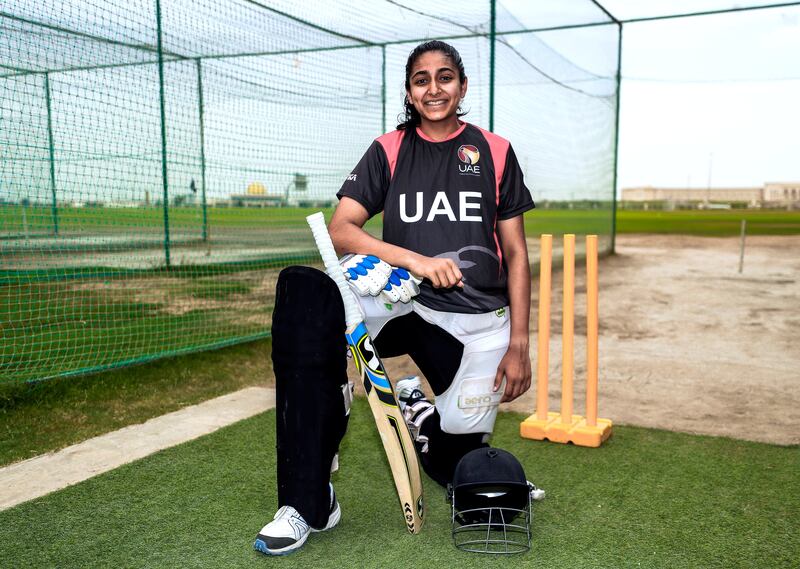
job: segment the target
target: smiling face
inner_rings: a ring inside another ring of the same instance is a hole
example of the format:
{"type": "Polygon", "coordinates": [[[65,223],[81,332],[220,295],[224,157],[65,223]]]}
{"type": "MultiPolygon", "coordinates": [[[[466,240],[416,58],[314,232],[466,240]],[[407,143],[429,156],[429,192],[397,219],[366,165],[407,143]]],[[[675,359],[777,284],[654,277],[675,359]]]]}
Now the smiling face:
{"type": "Polygon", "coordinates": [[[448,56],[440,51],[430,51],[420,55],[413,64],[409,78],[409,87],[407,91],[407,98],[420,114],[424,126],[426,122],[437,123],[452,121],[457,124],[457,110],[462,98],[466,95],[467,87],[467,79],[461,81],[458,70],[448,56]]]}

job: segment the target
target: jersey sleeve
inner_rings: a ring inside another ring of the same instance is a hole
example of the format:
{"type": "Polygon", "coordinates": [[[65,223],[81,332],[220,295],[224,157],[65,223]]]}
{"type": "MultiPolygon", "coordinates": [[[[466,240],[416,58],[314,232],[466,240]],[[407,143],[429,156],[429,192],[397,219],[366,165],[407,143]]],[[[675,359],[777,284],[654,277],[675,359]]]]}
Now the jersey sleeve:
{"type": "Polygon", "coordinates": [[[503,220],[515,217],[535,207],[530,191],[525,185],[522,172],[513,149],[509,147],[506,158],[506,162],[499,190],[499,201],[496,219],[503,220]]]}
{"type": "Polygon", "coordinates": [[[389,164],[384,149],[376,139],[372,144],[351,173],[346,179],[336,196],[340,200],[344,197],[352,198],[361,204],[367,211],[370,217],[382,211],[384,207],[385,198],[391,178],[389,164]]]}

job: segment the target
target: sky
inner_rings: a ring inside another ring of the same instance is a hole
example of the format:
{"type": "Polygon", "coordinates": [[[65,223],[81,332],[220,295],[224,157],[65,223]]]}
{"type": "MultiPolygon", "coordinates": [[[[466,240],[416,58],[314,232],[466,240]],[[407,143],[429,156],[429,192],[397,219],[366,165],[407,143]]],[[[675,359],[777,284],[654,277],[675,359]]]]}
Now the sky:
{"type": "Polygon", "coordinates": [[[757,187],[772,181],[800,181],[800,6],[624,25],[623,44],[618,188],[648,185],[659,187],[757,187]]]}

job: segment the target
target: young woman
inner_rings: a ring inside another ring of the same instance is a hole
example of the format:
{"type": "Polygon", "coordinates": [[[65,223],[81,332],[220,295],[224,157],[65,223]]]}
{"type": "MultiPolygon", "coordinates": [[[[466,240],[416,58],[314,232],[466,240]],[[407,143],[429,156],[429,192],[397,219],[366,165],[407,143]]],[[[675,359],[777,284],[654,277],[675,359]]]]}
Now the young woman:
{"type": "MultiPolygon", "coordinates": [[[[530,275],[522,214],[534,206],[510,143],[498,136],[460,120],[460,104],[467,92],[468,82],[460,55],[451,45],[434,40],[415,47],[406,64],[405,120],[395,130],[376,139],[336,195],[341,199],[328,229],[339,254],[360,254],[343,265],[358,292],[377,351],[383,358],[410,354],[436,394],[435,406],[424,398],[417,377],[397,382],[397,392],[426,473],[442,485],[449,483],[458,460],[472,449],[488,445],[499,403],[515,399],[529,388],[531,379],[529,351],[530,275]],[[389,279],[389,271],[374,268],[402,267],[421,279],[419,286],[401,269],[392,281],[406,293],[378,297],[389,279]],[[383,213],[383,239],[376,239],[362,229],[368,218],[383,213]],[[355,286],[360,275],[378,286],[355,286]],[[406,302],[391,304],[399,296],[406,302]]],[[[279,278],[273,327],[273,352],[278,394],[278,474],[280,511],[258,535],[255,549],[277,555],[300,547],[310,532],[328,529],[337,523],[341,512],[329,481],[329,468],[347,421],[329,419],[319,428],[327,434],[314,435],[314,421],[322,421],[319,401],[326,399],[326,410],[349,394],[338,349],[344,345],[342,309],[324,275],[307,268],[289,267],[279,278]],[[301,331],[312,329],[317,338],[330,336],[331,347],[319,347],[315,353],[289,353],[305,343],[301,331]],[[308,403],[310,382],[319,382],[319,369],[331,370],[325,389],[314,388],[316,403],[308,403]],[[298,372],[297,361],[314,362],[316,368],[298,372]],[[281,408],[294,410],[294,414],[281,413],[281,408]]]]}

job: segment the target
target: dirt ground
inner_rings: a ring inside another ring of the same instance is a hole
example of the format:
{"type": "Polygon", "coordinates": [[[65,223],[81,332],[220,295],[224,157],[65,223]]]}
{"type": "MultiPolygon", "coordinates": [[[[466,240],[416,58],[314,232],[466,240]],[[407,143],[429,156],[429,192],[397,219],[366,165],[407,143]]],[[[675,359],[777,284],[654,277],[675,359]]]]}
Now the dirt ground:
{"type": "MultiPolygon", "coordinates": [[[[600,260],[600,414],[617,423],[783,444],[800,444],[800,236],[747,237],[743,274],[738,274],[739,238],[639,235],[622,235],[617,237],[617,254],[600,260]]],[[[550,411],[560,409],[561,347],[561,273],[554,262],[550,360],[550,411]]],[[[582,413],[585,376],[585,272],[580,262],[576,271],[575,374],[575,413],[582,413]]],[[[391,378],[418,372],[409,358],[395,358],[384,361],[391,378]]],[[[535,379],[531,391],[503,408],[532,414],[535,406],[535,379]]],[[[531,353],[535,371],[538,280],[533,283],[531,353]]],[[[531,254],[538,258],[538,245],[532,240],[531,254]]]]}

